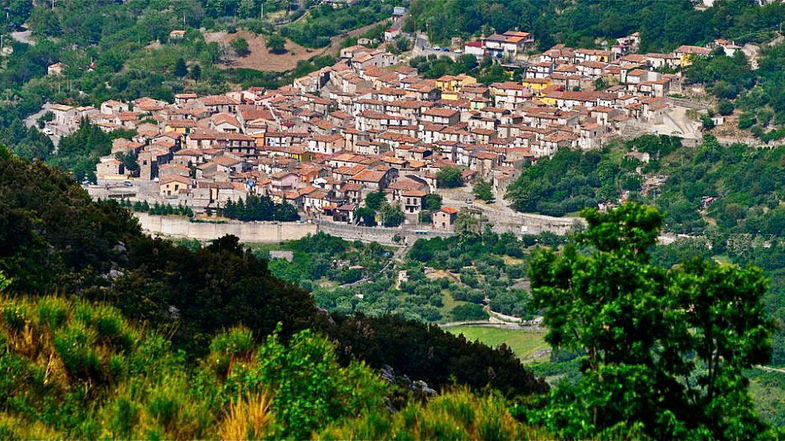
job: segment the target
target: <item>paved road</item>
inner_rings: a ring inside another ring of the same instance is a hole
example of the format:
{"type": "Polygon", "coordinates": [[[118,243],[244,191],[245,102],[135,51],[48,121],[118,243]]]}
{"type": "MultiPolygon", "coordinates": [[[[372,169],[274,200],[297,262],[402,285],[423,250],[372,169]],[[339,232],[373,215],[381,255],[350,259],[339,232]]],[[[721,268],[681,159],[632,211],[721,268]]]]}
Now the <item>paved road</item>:
{"type": "Polygon", "coordinates": [[[757,367],[763,370],[768,371],[781,373],[785,374],[785,369],[771,367],[767,366],[759,365],[757,367]]]}
{"type": "Polygon", "coordinates": [[[429,44],[427,35],[419,33],[415,35],[415,43],[412,52],[412,56],[421,56],[436,55],[437,57],[446,56],[454,60],[455,60],[461,55],[452,51],[444,51],[436,50],[430,47],[429,44]]]}
{"type": "Polygon", "coordinates": [[[443,323],[437,324],[441,328],[448,328],[462,326],[469,326],[484,327],[504,329],[519,331],[542,331],[544,328],[537,326],[522,325],[505,323],[495,323],[485,320],[477,320],[473,321],[463,321],[443,323]]]}

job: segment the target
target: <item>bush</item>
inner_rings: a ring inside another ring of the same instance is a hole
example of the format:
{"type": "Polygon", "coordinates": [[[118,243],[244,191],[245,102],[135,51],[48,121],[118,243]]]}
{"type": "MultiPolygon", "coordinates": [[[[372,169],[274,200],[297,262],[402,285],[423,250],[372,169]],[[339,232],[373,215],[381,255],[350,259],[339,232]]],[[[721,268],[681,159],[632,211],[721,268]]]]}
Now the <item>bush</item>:
{"type": "Polygon", "coordinates": [[[478,198],[487,202],[493,199],[492,185],[490,182],[480,179],[479,179],[473,184],[474,195],[478,198]]]}
{"type": "Polygon", "coordinates": [[[461,274],[460,278],[463,283],[472,288],[478,288],[479,286],[479,282],[476,276],[475,276],[471,274],[463,273],[465,274],[461,274]]]}
{"type": "Polygon", "coordinates": [[[381,405],[387,387],[364,363],[352,362],[346,367],[341,367],[338,363],[332,342],[309,331],[303,331],[294,335],[288,345],[281,343],[277,331],[267,338],[256,354],[255,360],[233,370],[227,380],[228,392],[262,393],[268,390],[273,397],[272,408],[277,418],[279,436],[297,439],[307,439],[311,433],[340,418],[359,415],[364,411],[381,405]]]}
{"type": "Polygon", "coordinates": [[[286,52],[285,45],[286,41],[281,35],[277,34],[272,34],[267,37],[266,46],[271,53],[280,54],[286,52]]]}
{"type": "Polygon", "coordinates": [[[474,440],[537,439],[553,439],[552,435],[536,430],[517,421],[510,412],[511,405],[498,394],[492,394],[479,398],[466,389],[457,389],[423,402],[415,400],[399,412],[395,413],[379,410],[365,414],[355,419],[332,424],[316,437],[320,439],[329,440],[404,439],[451,439],[474,440]]]}
{"type": "Polygon", "coordinates": [[[246,39],[242,37],[237,37],[230,42],[230,45],[237,55],[241,57],[247,56],[250,52],[248,43],[246,39]]]}
{"type": "Polygon", "coordinates": [[[436,177],[437,183],[437,187],[442,188],[455,188],[463,186],[463,180],[460,169],[456,167],[446,167],[441,169],[437,173],[436,177]]]}
{"type": "Polygon", "coordinates": [[[738,125],[739,129],[744,130],[748,129],[755,125],[756,121],[755,115],[751,113],[746,112],[741,114],[738,121],[738,125]]]}
{"type": "Polygon", "coordinates": [[[725,116],[731,115],[734,111],[734,107],[733,103],[729,100],[725,99],[721,99],[718,103],[717,107],[717,111],[720,115],[725,116]]]}
{"type": "Polygon", "coordinates": [[[89,332],[84,326],[73,325],[57,332],[53,340],[53,346],[62,360],[69,373],[77,378],[84,379],[99,379],[101,373],[101,369],[99,357],[92,346],[89,332]]]}
{"type": "Polygon", "coordinates": [[[451,314],[454,320],[458,321],[477,320],[484,320],[488,318],[488,314],[480,304],[465,304],[456,306],[451,310],[451,314]]]}

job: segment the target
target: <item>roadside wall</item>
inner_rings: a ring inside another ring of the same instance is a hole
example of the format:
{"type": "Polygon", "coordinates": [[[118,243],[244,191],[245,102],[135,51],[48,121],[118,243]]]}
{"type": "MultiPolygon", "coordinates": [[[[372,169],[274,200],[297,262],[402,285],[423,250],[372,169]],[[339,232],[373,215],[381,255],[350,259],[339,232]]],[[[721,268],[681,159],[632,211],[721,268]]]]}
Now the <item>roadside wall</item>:
{"type": "Polygon", "coordinates": [[[498,233],[502,233],[509,232],[517,235],[526,234],[538,234],[546,231],[561,235],[567,234],[577,226],[585,226],[585,222],[582,218],[570,217],[553,217],[549,216],[525,213],[503,214],[488,212],[483,213],[493,225],[493,230],[498,233]]]}
{"type": "Polygon", "coordinates": [[[328,222],[322,221],[318,221],[319,231],[348,240],[359,240],[365,242],[377,242],[384,245],[396,245],[411,244],[419,238],[428,239],[436,237],[448,237],[455,234],[451,231],[437,231],[425,229],[414,229],[409,227],[399,228],[390,228],[368,227],[328,222]],[[393,241],[393,237],[397,235],[405,239],[402,243],[397,243],[393,241]]]}
{"type": "MultiPolygon", "coordinates": [[[[241,242],[278,242],[299,239],[319,231],[351,241],[376,242],[386,245],[399,245],[412,244],[418,239],[453,236],[455,232],[449,231],[433,230],[423,226],[404,225],[400,228],[367,227],[316,220],[312,222],[252,222],[230,221],[222,223],[193,222],[181,216],[162,216],[139,212],[133,214],[139,221],[143,230],[149,234],[208,241],[230,234],[239,237],[241,242]],[[403,241],[396,243],[393,239],[396,235],[402,237],[403,241]]],[[[516,234],[537,234],[544,231],[549,231],[559,234],[566,234],[577,224],[582,223],[582,219],[570,218],[558,218],[528,214],[517,214],[511,217],[490,216],[489,221],[494,224],[494,230],[499,233],[508,232],[516,234]]]]}
{"type": "Polygon", "coordinates": [[[314,234],[318,231],[316,224],[295,222],[249,222],[231,221],[224,223],[212,223],[192,222],[183,217],[151,215],[147,213],[136,212],[134,214],[139,221],[143,230],[151,234],[194,239],[202,241],[213,240],[228,234],[238,236],[241,242],[278,242],[299,239],[309,234],[314,234]]]}

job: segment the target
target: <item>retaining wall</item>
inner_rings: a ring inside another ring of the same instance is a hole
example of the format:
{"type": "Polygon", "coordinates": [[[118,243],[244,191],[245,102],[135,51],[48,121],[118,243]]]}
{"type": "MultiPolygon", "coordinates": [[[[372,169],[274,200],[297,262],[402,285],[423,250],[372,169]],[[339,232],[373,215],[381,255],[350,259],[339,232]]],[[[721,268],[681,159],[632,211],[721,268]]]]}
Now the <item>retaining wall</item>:
{"type": "Polygon", "coordinates": [[[139,221],[143,230],[149,233],[176,237],[189,238],[203,241],[212,240],[230,234],[239,237],[241,242],[278,242],[299,239],[309,234],[315,234],[318,230],[316,224],[295,222],[250,222],[230,221],[222,223],[192,222],[186,218],[177,216],[161,216],[138,212],[134,214],[139,221]]]}

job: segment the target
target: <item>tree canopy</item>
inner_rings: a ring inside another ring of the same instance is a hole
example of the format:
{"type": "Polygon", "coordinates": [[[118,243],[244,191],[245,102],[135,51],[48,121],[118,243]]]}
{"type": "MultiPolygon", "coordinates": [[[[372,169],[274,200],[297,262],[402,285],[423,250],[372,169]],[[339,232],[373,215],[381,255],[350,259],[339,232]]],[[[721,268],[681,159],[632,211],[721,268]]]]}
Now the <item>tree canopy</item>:
{"type": "Polygon", "coordinates": [[[664,218],[653,208],[631,203],[605,214],[589,208],[583,212],[589,226],[559,253],[543,249],[531,264],[532,302],[544,310],[544,323],[548,329],[546,340],[555,347],[578,352],[581,356],[581,377],[577,385],[562,384],[552,392],[548,406],[538,416],[553,430],[568,438],[632,436],[658,438],[765,439],[771,435],[759,419],[750,397],[743,371],[769,359],[772,325],[765,317],[761,299],[766,290],[766,281],[759,269],[730,266],[699,258],[687,261],[668,269],[652,264],[650,250],[656,243],[664,218]]]}
{"type": "Polygon", "coordinates": [[[463,180],[460,169],[456,167],[444,167],[438,171],[436,176],[437,182],[437,187],[442,188],[455,188],[463,186],[463,180]]]}

